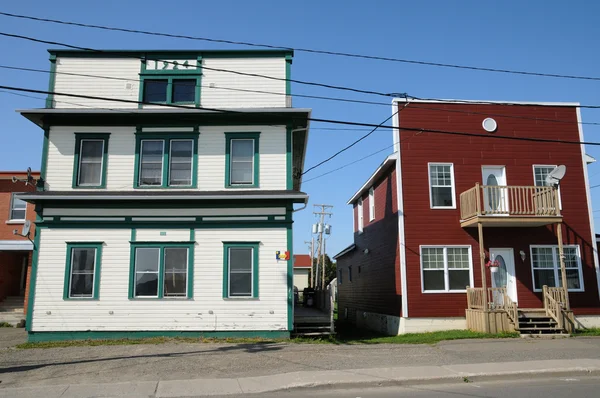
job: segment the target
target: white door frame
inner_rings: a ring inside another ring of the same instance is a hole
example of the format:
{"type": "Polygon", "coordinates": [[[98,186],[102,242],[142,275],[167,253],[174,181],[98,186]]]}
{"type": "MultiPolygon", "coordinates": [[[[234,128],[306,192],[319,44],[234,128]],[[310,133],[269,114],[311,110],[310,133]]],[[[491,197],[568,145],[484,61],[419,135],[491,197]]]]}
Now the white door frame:
{"type": "MultiPolygon", "coordinates": [[[[486,169],[501,170],[501,177],[502,181],[498,180],[498,186],[507,186],[507,180],[506,165],[482,165],[481,172],[482,170],[482,185],[487,185],[486,174],[486,169]]],[[[509,208],[508,197],[508,193],[507,189],[500,189],[499,192],[500,196],[499,201],[502,207],[502,210],[507,212],[507,214],[495,214],[495,216],[508,216],[509,208]]],[[[488,193],[484,189],[483,202],[484,200],[483,209],[486,210],[491,210],[488,204],[488,193]]],[[[494,175],[498,176],[497,174],[494,175]]]]}
{"type": "MultiPolygon", "coordinates": [[[[505,260],[507,271],[507,295],[511,298],[513,302],[518,303],[517,289],[516,266],[513,248],[489,248],[490,258],[492,262],[495,258],[495,254],[501,254],[505,260]]],[[[491,282],[492,287],[496,287],[494,283],[494,278],[492,273],[491,282]]]]}

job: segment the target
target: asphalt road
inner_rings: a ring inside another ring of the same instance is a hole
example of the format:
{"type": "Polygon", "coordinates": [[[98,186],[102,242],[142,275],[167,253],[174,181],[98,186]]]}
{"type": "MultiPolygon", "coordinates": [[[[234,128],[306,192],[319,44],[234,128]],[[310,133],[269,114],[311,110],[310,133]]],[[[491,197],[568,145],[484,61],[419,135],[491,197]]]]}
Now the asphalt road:
{"type": "MultiPolygon", "coordinates": [[[[362,389],[336,390],[318,390],[310,389],[262,394],[261,398],[302,398],[306,397],[317,398],[391,398],[414,397],[458,398],[462,397],[475,398],[515,397],[524,398],[557,398],[566,397],[570,398],[589,397],[600,397],[600,378],[560,378],[558,379],[547,379],[511,381],[500,381],[477,383],[427,385],[404,387],[386,387],[362,389]]],[[[254,397],[245,394],[244,398],[254,397]]]]}

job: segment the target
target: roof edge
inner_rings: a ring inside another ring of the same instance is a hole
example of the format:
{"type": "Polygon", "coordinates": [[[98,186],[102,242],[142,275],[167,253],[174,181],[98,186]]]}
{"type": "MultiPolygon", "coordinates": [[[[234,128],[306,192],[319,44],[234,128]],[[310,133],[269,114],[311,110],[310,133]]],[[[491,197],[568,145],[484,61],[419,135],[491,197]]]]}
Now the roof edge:
{"type": "Polygon", "coordinates": [[[380,173],[393,162],[397,157],[395,152],[387,157],[373,173],[366,182],[362,185],[360,189],[354,193],[352,197],[347,201],[347,205],[351,204],[361,196],[367,188],[371,186],[376,179],[380,177],[380,173]]]}
{"type": "Polygon", "coordinates": [[[578,102],[556,102],[534,101],[510,101],[488,100],[475,100],[453,99],[428,99],[394,98],[391,103],[407,103],[405,102],[414,103],[433,103],[456,104],[462,104],[499,105],[510,105],[555,106],[578,107],[582,104],[578,102]]]}
{"type": "Polygon", "coordinates": [[[191,49],[100,49],[96,50],[68,49],[52,48],[47,50],[49,54],[64,57],[81,57],[79,56],[104,58],[116,55],[122,56],[127,55],[142,57],[146,55],[163,55],[197,56],[199,55],[206,56],[253,57],[251,56],[261,57],[294,56],[294,50],[282,48],[280,49],[258,49],[254,50],[246,49],[235,49],[231,50],[221,49],[213,50],[191,49]]]}
{"type": "Polygon", "coordinates": [[[332,257],[333,259],[337,259],[352,251],[356,249],[356,244],[351,244],[340,252],[332,257]]]}

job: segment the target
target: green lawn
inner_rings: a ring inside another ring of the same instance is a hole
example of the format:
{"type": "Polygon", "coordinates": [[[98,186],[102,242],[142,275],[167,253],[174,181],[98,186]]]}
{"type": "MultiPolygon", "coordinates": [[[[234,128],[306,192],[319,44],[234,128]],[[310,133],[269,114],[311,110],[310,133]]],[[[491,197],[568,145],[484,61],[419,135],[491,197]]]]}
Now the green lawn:
{"type": "Polygon", "coordinates": [[[600,336],[600,328],[590,328],[586,329],[577,329],[573,335],[576,336],[600,336]]]}

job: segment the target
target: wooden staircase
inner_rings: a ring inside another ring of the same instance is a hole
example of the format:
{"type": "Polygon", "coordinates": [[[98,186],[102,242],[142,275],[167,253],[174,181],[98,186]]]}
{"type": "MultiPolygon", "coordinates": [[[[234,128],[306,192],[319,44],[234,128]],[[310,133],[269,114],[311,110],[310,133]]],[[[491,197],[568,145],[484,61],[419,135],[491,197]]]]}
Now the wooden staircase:
{"type": "Polygon", "coordinates": [[[546,309],[534,309],[518,309],[518,329],[516,328],[522,335],[546,335],[567,334],[565,328],[559,326],[557,321],[547,314],[546,309]]]}

